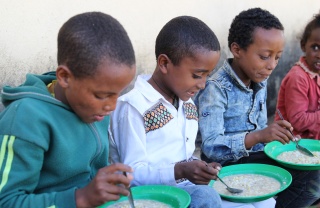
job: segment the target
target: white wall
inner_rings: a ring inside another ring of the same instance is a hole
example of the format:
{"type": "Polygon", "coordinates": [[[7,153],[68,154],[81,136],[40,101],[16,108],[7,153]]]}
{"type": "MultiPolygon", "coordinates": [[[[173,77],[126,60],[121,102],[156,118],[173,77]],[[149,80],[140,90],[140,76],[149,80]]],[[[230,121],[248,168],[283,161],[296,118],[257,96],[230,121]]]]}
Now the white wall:
{"type": "Polygon", "coordinates": [[[229,54],[227,47],[227,33],[232,20],[240,11],[254,7],[260,7],[268,10],[277,16],[284,25],[287,39],[287,50],[282,59],[296,58],[299,51],[298,43],[296,37],[313,15],[320,11],[320,0],[314,0],[200,0],[165,0],[159,1],[149,0],[34,0],[0,0],[0,88],[4,85],[19,85],[24,79],[26,73],[41,73],[56,69],[56,41],[58,30],[67,19],[76,14],[89,11],[99,11],[110,14],[121,22],[127,31],[134,45],[137,61],[138,73],[151,73],[155,67],[154,44],[156,36],[164,24],[174,17],[181,15],[189,15],[197,17],[209,25],[216,34],[222,46],[223,59],[229,54]],[[293,58],[292,54],[296,54],[293,58]]]}

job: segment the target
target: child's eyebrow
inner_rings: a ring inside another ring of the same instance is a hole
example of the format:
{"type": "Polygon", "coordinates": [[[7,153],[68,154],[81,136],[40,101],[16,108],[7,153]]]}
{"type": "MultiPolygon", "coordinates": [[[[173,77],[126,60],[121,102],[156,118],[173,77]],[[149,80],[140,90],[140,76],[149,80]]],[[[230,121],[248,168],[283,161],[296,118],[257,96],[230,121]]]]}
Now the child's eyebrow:
{"type": "Polygon", "coordinates": [[[195,71],[198,72],[208,72],[210,70],[204,69],[197,69],[196,67],[195,71]]]}
{"type": "MultiPolygon", "coordinates": [[[[266,52],[271,53],[275,52],[275,51],[268,49],[261,49],[261,52],[266,52]]],[[[282,49],[281,51],[277,51],[277,53],[280,53],[284,51],[282,49]]]]}
{"type": "Polygon", "coordinates": [[[104,91],[95,91],[95,94],[106,95],[112,95],[117,93],[110,91],[107,91],[109,92],[104,91]]]}

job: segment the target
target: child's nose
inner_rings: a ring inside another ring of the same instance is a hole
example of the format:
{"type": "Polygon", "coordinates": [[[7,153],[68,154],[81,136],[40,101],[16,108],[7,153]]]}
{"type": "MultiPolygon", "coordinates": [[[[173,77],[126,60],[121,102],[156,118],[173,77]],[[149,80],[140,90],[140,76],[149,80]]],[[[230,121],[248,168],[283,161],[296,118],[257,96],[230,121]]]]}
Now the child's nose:
{"type": "Polygon", "coordinates": [[[205,88],[206,79],[199,81],[198,85],[196,86],[201,90],[205,88]]]}
{"type": "Polygon", "coordinates": [[[268,67],[266,67],[270,70],[271,70],[275,69],[276,65],[277,67],[278,61],[279,60],[271,59],[270,60],[268,63],[268,67]]]}
{"type": "Polygon", "coordinates": [[[105,111],[114,111],[116,107],[117,98],[113,99],[112,99],[105,103],[103,108],[104,108],[105,111]]]}

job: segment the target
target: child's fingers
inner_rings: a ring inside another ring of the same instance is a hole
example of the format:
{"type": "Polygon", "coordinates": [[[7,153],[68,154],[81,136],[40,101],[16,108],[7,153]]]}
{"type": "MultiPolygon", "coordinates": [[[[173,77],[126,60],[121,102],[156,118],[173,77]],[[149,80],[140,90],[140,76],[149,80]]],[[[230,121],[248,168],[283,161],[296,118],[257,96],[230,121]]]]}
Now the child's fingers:
{"type": "Polygon", "coordinates": [[[100,184],[107,184],[115,185],[122,184],[127,187],[130,185],[130,181],[132,180],[132,176],[128,177],[124,176],[122,171],[115,172],[111,172],[106,169],[107,168],[104,168],[100,169],[95,177],[95,180],[100,184]]]}
{"type": "Polygon", "coordinates": [[[221,164],[212,162],[211,165],[212,167],[219,171],[220,171],[222,167],[221,164]]]}
{"type": "Polygon", "coordinates": [[[291,129],[292,127],[291,123],[287,122],[289,121],[283,120],[280,120],[276,121],[277,124],[284,128],[291,129]]]}
{"type": "Polygon", "coordinates": [[[111,195],[117,196],[121,195],[128,196],[130,193],[127,188],[123,187],[124,186],[115,185],[111,185],[106,188],[106,193],[111,195]]]}
{"type": "Polygon", "coordinates": [[[216,163],[208,163],[210,164],[205,163],[206,167],[206,169],[204,170],[206,170],[203,174],[203,178],[207,180],[214,180],[218,177],[216,177],[219,172],[219,171],[221,168],[220,164],[216,163]]]}
{"type": "MultiPolygon", "coordinates": [[[[130,166],[120,163],[114,163],[116,164],[112,164],[103,168],[102,169],[107,173],[123,172],[132,173],[133,171],[133,170],[130,166]]],[[[129,173],[128,175],[130,175],[129,173]]]]}

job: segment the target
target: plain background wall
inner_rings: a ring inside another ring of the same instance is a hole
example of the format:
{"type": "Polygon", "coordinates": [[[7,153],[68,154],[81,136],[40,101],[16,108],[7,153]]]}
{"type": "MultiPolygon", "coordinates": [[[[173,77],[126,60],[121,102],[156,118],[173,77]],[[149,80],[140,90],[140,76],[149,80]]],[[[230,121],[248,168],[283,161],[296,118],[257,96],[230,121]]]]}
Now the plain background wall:
{"type": "MultiPolygon", "coordinates": [[[[205,22],[216,34],[222,46],[222,56],[218,65],[219,67],[224,59],[230,56],[227,43],[228,30],[232,20],[240,11],[255,7],[266,9],[278,17],[285,27],[286,45],[284,53],[279,64],[271,76],[268,83],[268,115],[272,117],[275,107],[278,88],[283,77],[301,54],[298,39],[305,25],[320,8],[320,0],[197,0],[164,0],[160,1],[146,0],[94,0],[90,1],[84,0],[30,0],[26,1],[20,0],[0,0],[0,88],[5,85],[19,85],[24,81],[26,73],[42,73],[56,69],[56,45],[57,33],[63,23],[76,14],[91,11],[100,11],[111,15],[120,21],[127,31],[133,44],[136,54],[138,74],[145,73],[152,73],[155,67],[154,45],[156,36],[165,23],[176,16],[185,15],[195,16],[205,22]]],[[[4,108],[0,105],[0,111],[4,108]]]]}

